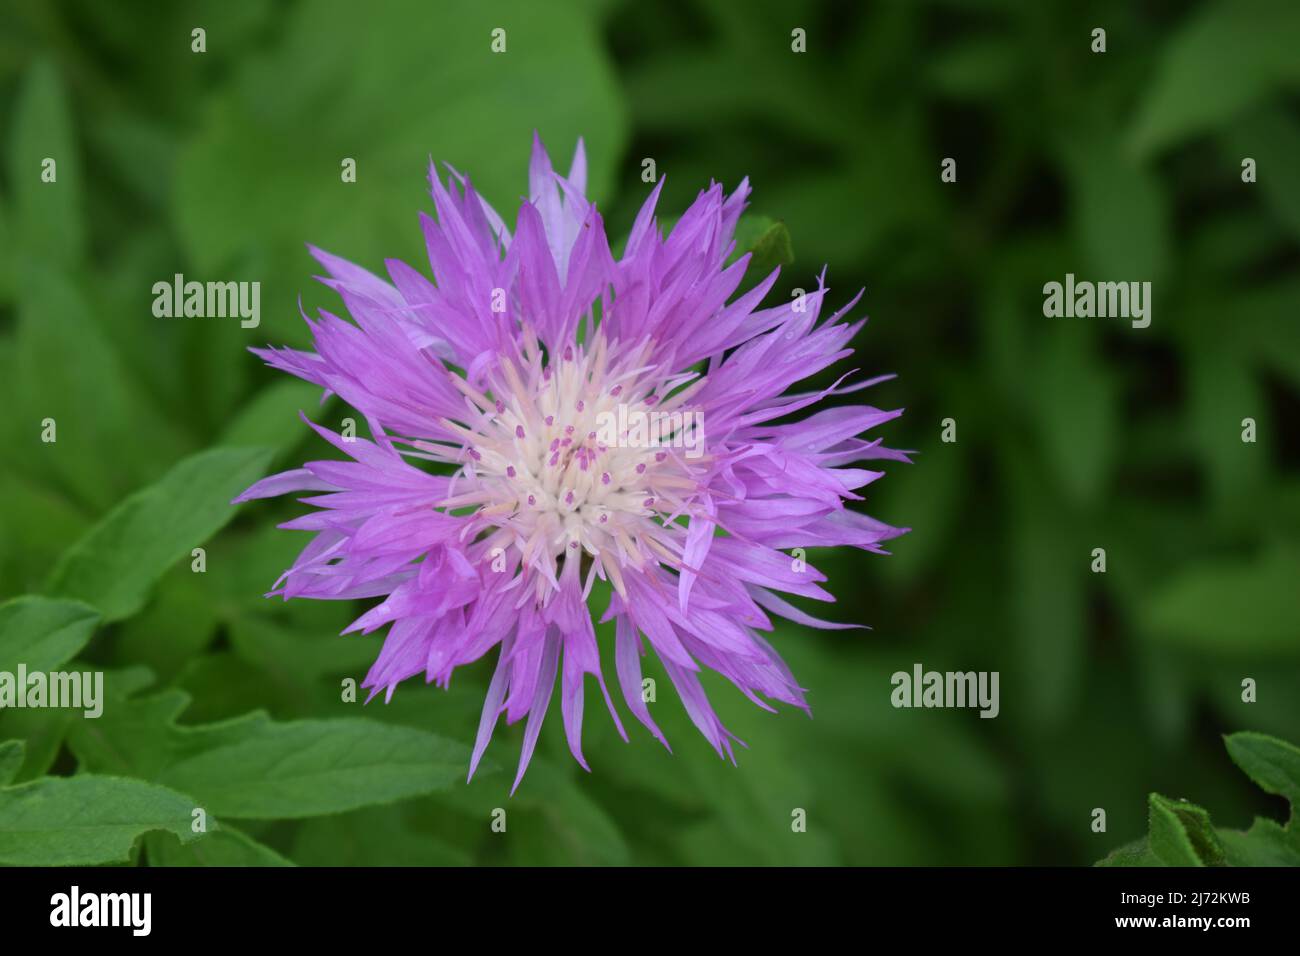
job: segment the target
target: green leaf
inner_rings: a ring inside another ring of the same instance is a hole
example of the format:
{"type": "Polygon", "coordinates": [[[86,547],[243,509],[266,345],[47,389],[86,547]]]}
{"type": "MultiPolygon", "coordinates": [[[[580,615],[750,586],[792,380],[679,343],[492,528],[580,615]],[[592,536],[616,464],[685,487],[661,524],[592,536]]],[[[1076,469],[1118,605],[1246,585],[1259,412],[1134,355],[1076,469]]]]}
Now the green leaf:
{"type": "Polygon", "coordinates": [[[169,689],[150,696],[130,697],[132,693],[153,680],[147,670],[136,669],[106,673],[104,714],[96,720],[76,719],[69,730],[68,744],[83,771],[127,775],[156,780],[166,768],[199,753],[254,737],[271,723],[264,713],[254,712],[229,720],[195,726],[177,726],[175,720],[189,705],[189,697],[182,691],[169,689]]]}
{"type": "Polygon", "coordinates": [[[309,430],[297,415],[301,409],[315,420],[322,409],[320,385],[291,379],[277,382],[260,392],[244,406],[221,434],[217,444],[228,446],[255,446],[273,448],[283,452],[305,437],[309,430]]]}
{"type": "Polygon", "coordinates": [[[1132,148],[1145,156],[1177,144],[1218,125],[1275,90],[1292,85],[1300,78],[1300,60],[1294,54],[1300,43],[1300,6],[1286,0],[1221,0],[1201,7],[1178,31],[1165,48],[1152,85],[1144,97],[1130,134],[1132,148]]]}
{"type": "Polygon", "coordinates": [[[1142,628],[1154,637],[1197,650],[1239,655],[1260,652],[1295,654],[1300,648],[1296,641],[1295,621],[1300,620],[1300,592],[1294,585],[1300,578],[1300,551],[1279,547],[1248,561],[1225,560],[1190,565],[1153,593],[1138,611],[1142,628]]]}
{"type": "Polygon", "coordinates": [[[1294,828],[1300,815],[1300,748],[1273,737],[1255,732],[1240,732],[1224,737],[1227,749],[1234,762],[1265,792],[1284,797],[1291,805],[1291,820],[1289,826],[1294,828]]]}
{"type": "Polygon", "coordinates": [[[154,830],[168,830],[184,841],[192,840],[191,815],[195,802],[180,793],[138,780],[81,774],[72,778],[49,777],[0,791],[0,864],[23,866],[84,866],[126,861],[137,838],[154,830]]]}
{"type": "Polygon", "coordinates": [[[358,718],[328,720],[308,720],[266,725],[257,735],[207,751],[169,767],[160,776],[161,782],[196,794],[206,809],[220,816],[257,819],[296,818],[341,812],[377,803],[386,803],[447,788],[467,772],[469,749],[429,733],[358,718]]]}
{"type": "Polygon", "coordinates": [[[1300,847],[1284,828],[1274,821],[1257,817],[1249,831],[1220,830],[1219,835],[1224,845],[1227,861],[1231,866],[1300,866],[1300,847]]]}
{"type": "Polygon", "coordinates": [[[187,843],[182,843],[168,834],[152,834],[146,837],[146,852],[150,865],[169,867],[293,867],[295,863],[239,830],[227,825],[220,826],[198,835],[187,843]]]}
{"type": "Polygon", "coordinates": [[[21,739],[24,743],[24,763],[15,773],[14,782],[24,782],[44,775],[54,763],[61,751],[66,734],[76,718],[73,711],[65,710],[38,709],[10,709],[0,714],[0,737],[21,739]]]}
{"type": "Polygon", "coordinates": [[[1095,865],[1106,867],[1142,867],[1159,866],[1163,863],[1151,852],[1147,839],[1143,837],[1114,851],[1100,861],[1095,865]]]}
{"type": "Polygon", "coordinates": [[[789,266],[794,260],[793,246],[789,232],[784,222],[775,222],[764,216],[743,217],[737,228],[735,258],[750,252],[751,258],[746,270],[745,285],[751,286],[766,278],[775,268],[789,266]]]}
{"type": "Polygon", "coordinates": [[[1203,808],[1184,801],[1177,801],[1152,793],[1149,798],[1149,844],[1152,854],[1163,864],[1169,866],[1223,866],[1225,861],[1223,847],[1211,824],[1209,814],[1203,808]]]}
{"type": "Polygon", "coordinates": [[[25,759],[25,743],[20,740],[8,740],[0,743],[0,788],[7,787],[16,777],[25,759]]]}
{"type": "Polygon", "coordinates": [[[1300,748],[1278,739],[1256,732],[1241,732],[1224,737],[1231,758],[1266,792],[1287,798],[1292,806],[1291,818],[1286,828],[1269,819],[1257,818],[1248,832],[1213,828],[1208,811],[1184,800],[1173,800],[1154,793],[1149,796],[1149,837],[1114,851],[1096,865],[1109,866],[1221,866],[1300,866],[1300,830],[1295,823],[1300,805],[1300,748]]]}
{"type": "Polygon", "coordinates": [[[0,672],[14,673],[21,662],[30,671],[49,671],[75,657],[86,645],[99,621],[99,614],[95,609],[77,601],[53,599],[35,595],[25,595],[0,604],[0,672]]]}
{"type": "Polygon", "coordinates": [[[118,672],[107,675],[103,717],[76,721],[67,741],[83,770],[138,776],[189,793],[209,813],[223,818],[262,819],[295,818],[341,812],[445,789],[468,771],[469,748],[425,731],[356,718],[275,722],[259,711],[210,724],[180,725],[175,722],[189,704],[189,696],[173,688],[145,697],[129,697],[142,678],[140,672],[118,672]]]}
{"type": "Polygon", "coordinates": [[[278,613],[312,615],[304,619],[325,630],[324,623],[313,615],[330,613],[321,609],[331,607],[342,610],[343,622],[338,631],[356,616],[344,602],[294,602],[272,601],[265,597],[285,569],[290,567],[310,538],[300,533],[288,533],[270,523],[250,530],[247,534],[224,536],[210,548],[206,583],[223,606],[238,614],[267,614],[273,609],[278,613]]]}
{"type": "Polygon", "coordinates": [[[13,190],[15,229],[18,247],[33,258],[48,259],[66,265],[75,263],[85,252],[85,231],[82,210],[82,170],[67,95],[57,68],[48,59],[36,59],[27,71],[17,102],[8,158],[9,182],[13,190]],[[42,178],[44,160],[54,159],[55,182],[45,182],[42,178]]]}
{"type": "Polygon", "coordinates": [[[201,653],[216,637],[219,621],[220,605],[214,598],[211,575],[216,549],[209,549],[206,573],[194,573],[189,561],[176,565],[160,579],[153,598],[141,612],[119,623],[112,647],[115,661],[146,666],[163,680],[172,678],[201,653]]]}
{"type": "Polygon", "coordinates": [[[77,597],[100,609],[109,622],[129,616],[141,608],[152,586],[174,563],[217,532],[235,513],[230,500],[263,474],[272,452],[261,448],[213,448],[181,461],[157,483],[127,498],[65,554],[51,574],[47,590],[54,595],[77,597]]]}

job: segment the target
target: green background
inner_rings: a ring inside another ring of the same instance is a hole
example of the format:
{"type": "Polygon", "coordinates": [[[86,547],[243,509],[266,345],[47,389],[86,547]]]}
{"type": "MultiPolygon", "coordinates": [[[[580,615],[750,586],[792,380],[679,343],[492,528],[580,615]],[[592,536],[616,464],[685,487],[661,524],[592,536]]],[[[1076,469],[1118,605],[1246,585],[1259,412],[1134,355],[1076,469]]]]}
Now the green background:
{"type": "Polygon", "coordinates": [[[46,594],[0,607],[0,658],[107,669],[110,701],[97,722],[61,711],[0,712],[0,769],[0,783],[54,777],[0,792],[0,862],[959,864],[1087,864],[1146,832],[1150,790],[1195,800],[1227,827],[1286,812],[1233,766],[1220,735],[1246,729],[1300,740],[1300,57],[1300,5],[1234,0],[1189,4],[966,2],[395,2],[44,3],[0,2],[0,596],[46,594]],[[381,272],[385,256],[426,267],[418,224],[430,155],[465,172],[509,220],[522,192],[534,127],[562,168],[581,134],[612,238],[624,235],[646,193],[644,158],[668,178],[660,210],[676,216],[709,181],[753,181],[752,213],[787,225],[796,253],[776,292],[811,286],[824,263],[836,305],[864,286],[867,324],[845,369],[899,373],[865,400],[907,413],[878,433],[918,455],[866,491],[869,513],[912,529],[885,558],[846,551],[810,554],[839,600],[827,616],[873,630],[823,633],[783,626],[773,640],[807,690],[815,716],[763,714],[718,680],[706,684],[723,719],[747,744],[736,768],[718,761],[663,680],[653,712],[675,749],[672,757],[637,725],[624,745],[592,698],[584,735],[591,776],[569,759],[555,707],[527,779],[508,799],[522,728],[498,729],[485,771],[467,788],[463,776],[491,661],[460,671],[448,692],[410,680],[389,703],[342,703],[339,681],[363,676],[381,637],[337,637],[359,606],[261,598],[308,537],[273,527],[303,509],[291,501],[230,508],[228,498],[264,471],[334,454],[296,418],[299,407],[334,426],[348,412],[248,355],[249,345],[306,343],[298,307],[335,306],[303,244],[308,241],[381,272]],[[151,286],[180,271],[189,279],[260,280],[262,326],[246,330],[234,319],[154,319],[151,286]],[[1002,713],[892,708],[890,674],[919,662],[931,670],[999,671],[1002,713]],[[1042,285],[1078,279],[1153,282],[1152,324],[1042,316],[1042,285]],[[216,821],[201,839],[188,826],[196,802],[216,821]],[[58,184],[39,182],[42,158],[57,158],[58,184]],[[357,159],[357,183],[340,182],[342,158],[357,159]],[[203,544],[207,572],[191,572],[190,548],[203,544]],[[191,28],[206,29],[207,53],[191,53],[191,28]],[[940,182],[942,158],[957,159],[957,182],[940,182]],[[1257,160],[1258,182],[1242,183],[1242,157],[1257,160]],[[494,27],[506,29],[507,53],[489,51],[494,27]],[[57,420],[57,444],[39,440],[44,418],[57,420]],[[1107,29],[1107,52],[1091,52],[1093,27],[1107,29]],[[791,52],[791,29],[807,31],[807,53],[791,52]],[[489,829],[495,807],[507,809],[506,834],[489,829]],[[1089,571],[1096,547],[1107,550],[1106,574],[1089,571]],[[1093,808],[1106,809],[1107,833],[1092,832],[1093,808]],[[1242,679],[1257,681],[1257,702],[1241,701],[1242,679]],[[957,442],[939,441],[945,418],[956,420],[957,442]],[[791,832],[794,809],[807,811],[807,833],[791,832]],[[1257,442],[1240,440],[1245,417],[1257,422],[1257,442]]]}

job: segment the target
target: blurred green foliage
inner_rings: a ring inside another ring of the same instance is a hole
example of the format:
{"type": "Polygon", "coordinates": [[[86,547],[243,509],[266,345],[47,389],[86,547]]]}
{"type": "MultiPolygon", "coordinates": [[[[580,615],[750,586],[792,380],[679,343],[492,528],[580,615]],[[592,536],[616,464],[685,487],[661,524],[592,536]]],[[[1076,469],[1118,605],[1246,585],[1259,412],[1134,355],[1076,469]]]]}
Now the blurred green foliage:
{"type": "Polygon", "coordinates": [[[584,0],[561,4],[215,0],[164,4],[5,0],[0,6],[0,596],[25,596],[0,606],[0,658],[108,671],[105,717],[35,710],[0,712],[0,817],[0,862],[399,864],[522,863],[928,864],[1089,863],[1151,831],[1156,856],[1213,852],[1208,817],[1150,792],[1193,795],[1231,830],[1278,808],[1231,765],[1219,735],[1245,729],[1300,740],[1300,124],[1300,6],[1283,0],[1212,0],[1196,4],[852,3],[584,0]],[[886,559],[845,552],[812,554],[840,601],[832,617],[871,625],[871,632],[779,631],[774,642],[809,692],[816,719],[761,713],[717,681],[708,686],[723,718],[747,744],[737,769],[719,762],[669,693],[655,707],[675,754],[639,732],[625,745],[596,712],[586,722],[590,777],[573,764],[554,725],[517,796],[506,798],[520,730],[498,731],[485,774],[461,783],[489,671],[471,667],[447,693],[410,682],[386,705],[341,702],[340,680],[362,677],[380,637],[338,636],[358,607],[261,598],[305,540],[274,528],[296,505],[227,506],[249,474],[328,453],[297,418],[319,395],[262,367],[247,346],[305,341],[299,309],[333,304],[302,244],[309,241],[378,271],[385,256],[422,262],[418,224],[430,156],[463,171],[503,211],[522,194],[532,129],[562,158],[585,136],[594,195],[618,237],[646,195],[642,159],[668,178],[660,209],[675,215],[712,179],[755,184],[748,236],[772,262],[795,256],[772,296],[810,285],[825,263],[835,303],[866,287],[856,367],[900,373],[868,400],[907,411],[886,440],[919,453],[867,493],[870,513],[913,529],[886,559]],[[262,324],[153,318],[151,286],[174,275],[262,282],[262,324]],[[930,669],[1000,671],[1001,714],[892,708],[889,676],[918,662],[930,669]],[[1153,282],[1153,323],[1043,318],[1042,286],[1069,273],[1084,279],[1153,282]],[[194,800],[213,814],[209,834],[197,839],[188,824],[194,800]],[[42,158],[58,157],[58,188],[39,182],[42,158]],[[493,808],[509,809],[507,835],[490,832],[493,808]],[[357,159],[357,183],[340,183],[341,158],[357,159]],[[507,29],[507,53],[489,52],[492,28],[507,29]],[[192,28],[207,30],[207,53],[190,52],[192,28]],[[204,545],[206,573],[191,573],[191,548],[204,545]],[[57,420],[57,444],[39,440],[44,418],[57,420]],[[940,182],[943,158],[957,160],[957,182],[940,182]],[[1257,160],[1258,182],[1242,182],[1242,158],[1257,160]],[[1090,51],[1094,27],[1107,29],[1106,53],[1090,51]],[[807,833],[791,832],[793,809],[807,810],[807,833]],[[791,52],[792,29],[806,30],[807,53],[791,52]],[[1107,572],[1092,574],[1093,548],[1106,549],[1107,572]],[[1106,809],[1108,833],[1092,832],[1093,809],[1106,809]],[[1243,418],[1257,422],[1257,442],[1241,441],[1243,418]]]}

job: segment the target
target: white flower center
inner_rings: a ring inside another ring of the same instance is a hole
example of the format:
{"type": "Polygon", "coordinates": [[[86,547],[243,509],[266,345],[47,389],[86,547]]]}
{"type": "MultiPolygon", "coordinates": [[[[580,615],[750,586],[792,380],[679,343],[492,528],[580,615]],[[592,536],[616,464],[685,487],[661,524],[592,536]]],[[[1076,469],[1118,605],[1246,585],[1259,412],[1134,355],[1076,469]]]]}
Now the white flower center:
{"type": "Polygon", "coordinates": [[[468,400],[462,422],[443,422],[464,440],[462,467],[443,506],[449,509],[477,507],[475,533],[494,527],[493,543],[508,542],[519,549],[523,563],[536,568],[554,584],[557,559],[564,554],[572,564],[585,551],[622,594],[621,565],[641,568],[648,559],[680,567],[680,545],[664,528],[689,511],[690,503],[709,460],[707,454],[684,456],[678,431],[648,433],[626,425],[683,408],[704,381],[691,373],[666,378],[644,364],[652,349],[649,342],[612,368],[605,339],[598,333],[589,347],[571,345],[549,362],[526,343],[521,367],[504,357],[486,395],[458,376],[453,379],[468,400]]]}

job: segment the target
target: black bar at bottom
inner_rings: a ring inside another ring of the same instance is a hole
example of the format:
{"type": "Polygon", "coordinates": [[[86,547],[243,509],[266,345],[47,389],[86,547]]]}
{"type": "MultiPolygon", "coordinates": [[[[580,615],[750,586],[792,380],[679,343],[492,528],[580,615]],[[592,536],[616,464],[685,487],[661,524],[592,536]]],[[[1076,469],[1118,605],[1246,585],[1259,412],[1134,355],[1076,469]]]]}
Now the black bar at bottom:
{"type": "Polygon", "coordinates": [[[1295,872],[1283,869],[926,869],[712,870],[688,869],[558,870],[266,869],[95,868],[91,869],[0,869],[0,910],[7,942],[29,935],[138,938],[242,942],[278,927],[296,942],[373,943],[426,928],[431,945],[467,932],[585,934],[608,923],[639,936],[681,926],[721,932],[736,942],[778,930],[816,938],[841,930],[856,939],[921,931],[925,941],[1114,937],[1184,940],[1194,935],[1225,942],[1262,932],[1271,937],[1297,924],[1295,872]],[[118,922],[116,926],[84,926],[85,922],[118,922]]]}

